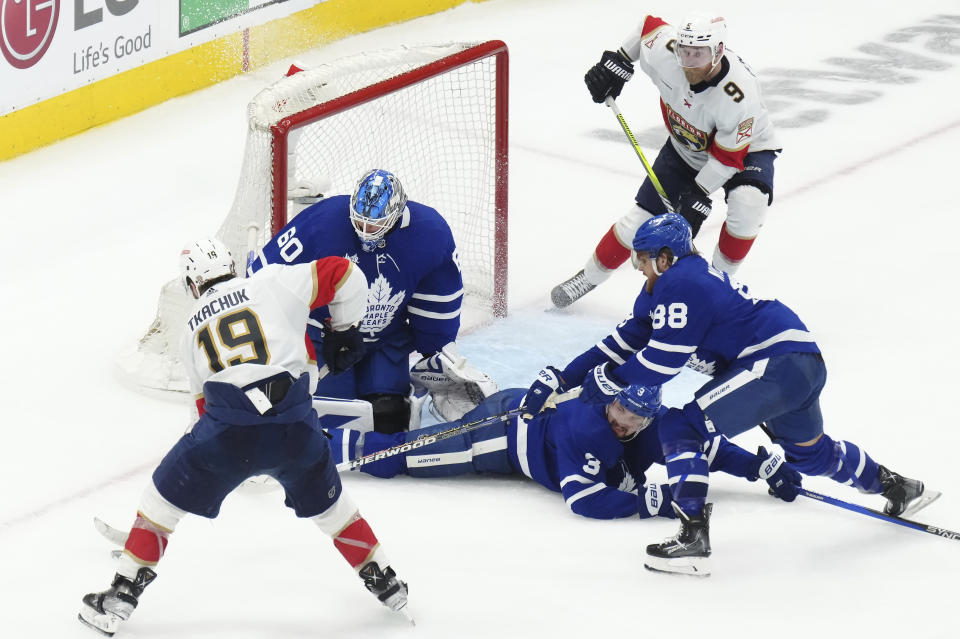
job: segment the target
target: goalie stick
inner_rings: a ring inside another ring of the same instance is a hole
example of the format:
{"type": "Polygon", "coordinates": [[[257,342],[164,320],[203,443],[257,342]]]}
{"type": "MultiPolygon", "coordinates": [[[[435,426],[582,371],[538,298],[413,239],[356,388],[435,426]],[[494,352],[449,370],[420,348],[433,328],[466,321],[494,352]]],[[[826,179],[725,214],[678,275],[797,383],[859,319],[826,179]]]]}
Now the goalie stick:
{"type": "MultiPolygon", "coordinates": [[[[889,515],[880,511],[848,502],[802,488],[798,494],[814,500],[856,512],[885,521],[938,536],[946,539],[960,541],[960,533],[939,527],[889,515]]],[[[922,507],[927,505],[941,495],[937,493],[935,497],[924,503],[922,507]]],[[[917,508],[909,512],[916,512],[917,508]]]]}
{"type": "Polygon", "coordinates": [[[652,167],[647,160],[633,134],[620,111],[614,97],[608,96],[605,100],[605,104],[613,111],[621,127],[642,163],[654,187],[668,212],[675,213],[674,209],[652,167]]]}

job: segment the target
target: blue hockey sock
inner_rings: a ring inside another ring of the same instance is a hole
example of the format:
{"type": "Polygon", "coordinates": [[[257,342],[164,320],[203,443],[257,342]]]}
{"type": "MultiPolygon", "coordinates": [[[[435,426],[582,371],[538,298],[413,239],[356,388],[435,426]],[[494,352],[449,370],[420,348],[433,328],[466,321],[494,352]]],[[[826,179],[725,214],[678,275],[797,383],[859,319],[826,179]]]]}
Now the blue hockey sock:
{"type": "Polygon", "coordinates": [[[864,493],[878,493],[882,491],[878,475],[878,465],[868,454],[855,444],[847,441],[835,441],[825,434],[812,446],[801,446],[780,441],[787,455],[787,460],[800,472],[807,475],[820,475],[829,477],[839,483],[853,486],[864,493]]]}
{"type": "Polygon", "coordinates": [[[673,499],[686,514],[699,515],[702,511],[705,503],[709,485],[709,466],[706,457],[700,450],[700,443],[696,441],[677,441],[664,445],[664,453],[669,483],[673,499]]]}
{"type": "MultiPolygon", "coordinates": [[[[349,429],[333,428],[326,431],[331,437],[330,444],[333,463],[338,464],[347,459],[354,459],[396,446],[404,442],[405,433],[386,434],[349,429]]],[[[359,469],[364,473],[383,478],[389,478],[406,472],[406,463],[405,456],[401,454],[397,454],[375,461],[366,463],[359,469]]]]}

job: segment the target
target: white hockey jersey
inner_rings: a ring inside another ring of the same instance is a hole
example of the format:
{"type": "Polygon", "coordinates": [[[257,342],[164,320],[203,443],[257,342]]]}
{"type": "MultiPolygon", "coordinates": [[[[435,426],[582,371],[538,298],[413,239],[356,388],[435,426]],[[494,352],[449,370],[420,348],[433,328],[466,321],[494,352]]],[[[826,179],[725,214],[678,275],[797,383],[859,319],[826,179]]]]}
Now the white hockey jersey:
{"type": "Polygon", "coordinates": [[[623,43],[621,51],[650,77],[660,92],[662,115],[674,148],[691,167],[698,170],[697,181],[708,194],[714,192],[736,173],[744,169],[744,157],[749,151],[776,150],[780,148],[767,110],[763,102],[758,80],[751,70],[733,51],[725,47],[720,75],[691,88],[674,53],[678,29],[654,16],[647,16],[641,24],[623,43]]]}
{"type": "Polygon", "coordinates": [[[182,356],[199,413],[203,414],[203,384],[207,381],[226,382],[242,388],[287,371],[296,379],[306,371],[316,378],[316,355],[312,343],[306,336],[307,319],[312,309],[327,305],[331,318],[331,328],[341,330],[361,321],[366,308],[367,282],[363,272],[344,257],[328,257],[312,262],[290,266],[270,265],[248,278],[235,278],[214,285],[203,293],[187,316],[182,356]]]}

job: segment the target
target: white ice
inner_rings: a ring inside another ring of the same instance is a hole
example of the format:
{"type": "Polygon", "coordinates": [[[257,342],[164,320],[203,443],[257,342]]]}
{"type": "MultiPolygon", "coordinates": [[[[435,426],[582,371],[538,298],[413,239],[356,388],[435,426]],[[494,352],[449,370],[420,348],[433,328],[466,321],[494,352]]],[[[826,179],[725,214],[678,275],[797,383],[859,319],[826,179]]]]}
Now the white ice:
{"type": "MultiPolygon", "coordinates": [[[[785,151],[777,163],[776,204],[740,276],[758,293],[790,303],[817,335],[831,374],[822,399],[828,433],[862,444],[879,462],[943,490],[944,496],[915,519],[960,531],[955,453],[960,442],[954,397],[958,362],[956,151],[959,145],[957,41],[931,51],[917,42],[885,42],[884,36],[960,6],[941,0],[776,3],[763,0],[688,3],[572,0],[492,0],[350,38],[297,57],[310,63],[364,50],[435,41],[503,39],[511,52],[510,213],[510,318],[464,338],[462,351],[505,386],[526,386],[543,364],[563,364],[601,337],[628,312],[640,281],[625,269],[566,313],[545,313],[548,289],[580,268],[596,241],[629,204],[643,170],[608,109],[590,102],[581,77],[605,48],[614,48],[645,11],[676,21],[689,7],[721,12],[730,22],[730,44],[756,68],[825,69],[827,58],[868,56],[857,47],[881,42],[948,65],[943,69],[907,71],[914,83],[815,81],[806,86],[836,93],[872,92],[870,100],[848,105],[795,97],[792,113],[817,108],[828,116],[819,125],[779,130],[785,151]]],[[[670,521],[592,521],[570,514],[560,497],[519,478],[470,477],[439,481],[348,476],[344,481],[410,588],[416,629],[376,604],[321,532],[283,507],[281,492],[230,495],[218,520],[184,519],[135,615],[118,636],[147,638],[408,637],[836,637],[954,637],[960,544],[806,499],[788,504],[768,498],[763,486],[715,475],[712,486],[714,575],[704,581],[645,572],[642,548],[676,532],[670,521]]],[[[178,249],[188,238],[214,232],[233,198],[244,138],[244,106],[254,93],[279,75],[283,62],[0,164],[0,201],[7,237],[0,293],[4,362],[0,374],[4,436],[0,460],[0,637],[93,637],[75,618],[82,594],[107,587],[113,573],[108,544],[92,530],[93,515],[128,526],[151,470],[186,426],[186,404],[136,392],[113,374],[113,356],[138,337],[152,318],[159,286],[172,276],[178,249]]],[[[625,90],[620,106],[652,160],[663,137],[654,88],[639,76],[625,90]]],[[[807,479],[807,487],[875,508],[883,501],[824,480],[807,479]]],[[[711,253],[724,212],[720,205],[696,243],[711,253]]],[[[748,449],[763,441],[750,432],[736,439],[748,449]]],[[[690,390],[681,384],[670,392],[677,402],[690,390]]]]}

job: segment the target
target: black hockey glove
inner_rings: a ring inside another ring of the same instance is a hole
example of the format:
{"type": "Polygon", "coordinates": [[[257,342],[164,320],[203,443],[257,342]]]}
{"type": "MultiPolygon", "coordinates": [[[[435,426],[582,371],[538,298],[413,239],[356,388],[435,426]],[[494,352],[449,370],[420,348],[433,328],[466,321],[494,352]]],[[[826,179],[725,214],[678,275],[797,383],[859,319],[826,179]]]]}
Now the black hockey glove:
{"type": "Polygon", "coordinates": [[[322,356],[331,374],[335,375],[343,372],[350,368],[360,361],[366,353],[366,348],[358,326],[352,326],[344,330],[338,331],[333,330],[327,321],[322,328],[322,356]]]}
{"type": "Polygon", "coordinates": [[[769,484],[769,494],[788,502],[794,501],[802,487],[802,475],[786,462],[780,454],[768,452],[762,445],[758,450],[756,461],[757,465],[755,469],[747,479],[752,481],[759,478],[764,480],[769,484]]]}
{"type": "Polygon", "coordinates": [[[683,217],[690,224],[693,238],[697,236],[702,224],[707,218],[711,212],[712,208],[712,202],[709,196],[705,194],[698,188],[694,188],[684,192],[677,198],[674,208],[675,212],[683,217]]]}
{"type": "Polygon", "coordinates": [[[602,104],[607,96],[617,98],[620,94],[625,82],[631,79],[634,72],[634,68],[631,62],[618,52],[604,51],[600,61],[588,70],[584,78],[585,82],[594,102],[602,104]]]}

